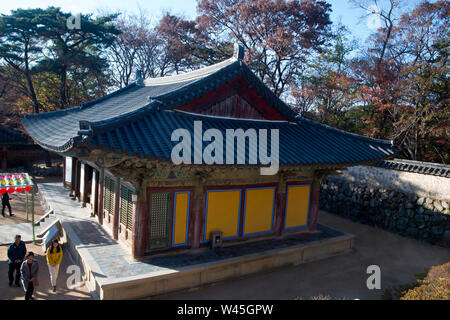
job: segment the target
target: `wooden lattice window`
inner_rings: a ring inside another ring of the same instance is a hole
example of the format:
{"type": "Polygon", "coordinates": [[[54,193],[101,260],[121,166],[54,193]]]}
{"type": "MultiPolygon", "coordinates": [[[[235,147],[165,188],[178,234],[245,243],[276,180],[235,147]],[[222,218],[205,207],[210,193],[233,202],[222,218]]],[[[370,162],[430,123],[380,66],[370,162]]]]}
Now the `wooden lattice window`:
{"type": "Polygon", "coordinates": [[[170,192],[156,192],[151,194],[150,219],[150,230],[149,234],[150,238],[150,249],[162,248],[168,246],[169,224],[169,216],[170,196],[170,192]]]}
{"type": "Polygon", "coordinates": [[[120,204],[120,223],[125,226],[128,230],[132,231],[132,217],[133,211],[132,194],[133,194],[132,190],[124,185],[121,185],[120,204]]]}
{"type": "Polygon", "coordinates": [[[104,183],[104,210],[108,212],[108,214],[113,214],[115,202],[114,195],[115,197],[115,181],[111,178],[107,176],[105,176],[104,183]]]}

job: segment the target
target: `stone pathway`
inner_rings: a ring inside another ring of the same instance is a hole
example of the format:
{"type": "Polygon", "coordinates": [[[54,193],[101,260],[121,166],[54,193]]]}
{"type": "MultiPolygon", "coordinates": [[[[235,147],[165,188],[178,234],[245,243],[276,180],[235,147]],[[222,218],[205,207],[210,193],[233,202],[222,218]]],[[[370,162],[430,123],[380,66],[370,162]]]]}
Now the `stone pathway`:
{"type": "MultiPolygon", "coordinates": [[[[26,223],[8,224],[4,225],[0,225],[0,245],[8,245],[14,241],[15,235],[21,235],[21,240],[27,243],[32,242],[33,238],[32,231],[32,225],[31,221],[26,223]]],[[[43,219],[38,225],[36,218],[35,230],[35,240],[37,241],[41,240],[40,236],[44,233],[49,225],[56,221],[56,216],[52,214],[43,219]]]]}
{"type": "MultiPolygon", "coordinates": [[[[68,289],[67,285],[67,281],[72,274],[71,272],[67,272],[69,266],[74,265],[69,255],[70,254],[63,253],[63,259],[60,268],[59,275],[57,281],[57,293],[52,292],[49,273],[45,255],[40,245],[27,244],[27,250],[34,252],[36,258],[39,264],[39,286],[35,289],[34,298],[38,300],[68,300],[91,299],[88,288],[84,285],[77,288],[68,289]]],[[[6,275],[8,274],[7,251],[8,246],[0,246],[0,274],[3,278],[0,282],[0,300],[24,300],[24,291],[22,287],[19,288],[14,286],[9,287],[6,275]]]]}
{"type": "Polygon", "coordinates": [[[322,226],[318,227],[319,231],[313,234],[299,234],[282,238],[248,242],[243,244],[226,247],[216,250],[209,249],[183,252],[179,254],[153,257],[137,261],[132,258],[127,248],[111,238],[107,232],[91,217],[88,209],[80,207],[79,203],[69,199],[67,190],[63,188],[61,183],[45,183],[38,185],[41,191],[59,218],[69,224],[81,241],[81,248],[88,249],[89,254],[93,257],[101,270],[101,277],[112,279],[140,275],[156,271],[171,270],[187,266],[236,257],[259,252],[296,245],[343,235],[341,232],[322,226]]]}
{"type": "Polygon", "coordinates": [[[21,235],[22,240],[26,242],[32,241],[32,228],[31,223],[22,223],[18,224],[14,224],[4,225],[0,226],[0,245],[6,245],[12,243],[14,240],[14,236],[18,234],[21,235]]]}
{"type": "Polygon", "coordinates": [[[91,217],[89,209],[81,207],[79,202],[70,199],[68,191],[64,189],[61,183],[41,183],[39,187],[44,196],[60,220],[67,223],[75,232],[82,243],[81,248],[88,249],[89,253],[95,258],[97,263],[102,271],[102,277],[115,278],[129,275],[124,272],[132,265],[133,260],[129,252],[126,248],[111,237],[97,222],[97,218],[91,217]]]}

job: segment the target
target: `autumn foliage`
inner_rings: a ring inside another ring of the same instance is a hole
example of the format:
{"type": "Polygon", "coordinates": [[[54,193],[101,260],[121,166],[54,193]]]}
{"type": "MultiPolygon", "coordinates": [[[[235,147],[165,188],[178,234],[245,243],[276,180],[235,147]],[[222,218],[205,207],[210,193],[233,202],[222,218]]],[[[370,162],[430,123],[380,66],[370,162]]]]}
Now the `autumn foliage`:
{"type": "MultiPolygon", "coordinates": [[[[222,61],[231,55],[234,42],[239,41],[246,49],[245,62],[266,85],[301,115],[344,130],[376,138],[393,140],[400,151],[399,157],[416,160],[450,163],[449,58],[449,17],[450,5],[448,1],[423,1],[413,7],[401,0],[387,0],[380,13],[381,27],[374,31],[365,43],[357,42],[344,25],[331,23],[330,14],[333,9],[329,2],[318,0],[197,0],[197,18],[191,20],[166,12],[157,20],[141,11],[138,15],[121,14],[83,15],[85,30],[66,30],[65,21],[69,14],[57,8],[18,10],[0,19],[0,122],[18,126],[23,113],[52,111],[80,104],[133,82],[136,70],[141,70],[143,77],[157,77],[180,73],[222,61]]],[[[351,0],[360,9],[379,2],[373,0],[351,0]]]]}
{"type": "Polygon", "coordinates": [[[450,262],[439,266],[435,266],[431,268],[426,277],[422,280],[418,280],[419,285],[407,291],[399,300],[450,300],[450,262]]]}

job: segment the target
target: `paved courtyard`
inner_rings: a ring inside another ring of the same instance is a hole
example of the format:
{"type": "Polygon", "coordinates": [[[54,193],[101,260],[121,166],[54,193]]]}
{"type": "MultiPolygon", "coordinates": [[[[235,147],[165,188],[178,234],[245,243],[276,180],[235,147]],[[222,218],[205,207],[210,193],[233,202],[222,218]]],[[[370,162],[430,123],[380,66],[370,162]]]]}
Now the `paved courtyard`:
{"type": "Polygon", "coordinates": [[[256,300],[269,299],[276,299],[289,300],[297,298],[309,299],[321,295],[329,296],[333,298],[358,299],[381,299],[382,291],[396,285],[406,284],[415,282],[414,274],[422,273],[430,267],[450,261],[450,250],[446,248],[435,246],[351,221],[325,212],[319,212],[319,221],[334,228],[357,236],[353,252],[340,255],[292,267],[287,267],[269,272],[253,275],[244,278],[226,281],[209,286],[161,296],[157,299],[252,299],[256,300]],[[368,276],[366,270],[369,265],[378,265],[381,269],[381,290],[368,290],[366,284],[368,276]]]}
{"type": "MultiPolygon", "coordinates": [[[[293,299],[297,297],[308,298],[322,294],[338,298],[380,299],[383,290],[368,290],[366,286],[367,275],[366,270],[369,265],[375,264],[380,266],[382,274],[382,289],[414,281],[414,274],[421,273],[431,266],[450,261],[450,249],[434,246],[350,221],[321,211],[319,219],[321,223],[344,232],[356,235],[355,249],[353,252],[293,267],[287,267],[238,279],[226,281],[198,289],[193,289],[159,297],[170,299],[293,299]]],[[[225,258],[238,254],[264,250],[268,246],[285,246],[290,242],[302,241],[301,235],[283,241],[266,243],[259,241],[253,245],[243,246],[241,250],[224,248],[219,251],[206,250],[202,253],[187,252],[176,256],[168,257],[161,256],[140,261],[135,261],[130,257],[128,249],[111,238],[105,230],[91,217],[88,209],[80,207],[79,203],[69,199],[67,190],[63,189],[61,183],[42,183],[40,187],[59,218],[68,223],[80,238],[82,245],[95,259],[102,272],[97,276],[112,278],[116,278],[172,268],[176,265],[185,265],[225,258]]],[[[322,226],[318,237],[334,236],[333,231],[322,226]]]]}
{"type": "MultiPolygon", "coordinates": [[[[31,212],[29,214],[29,220],[27,223],[26,210],[26,195],[23,191],[22,193],[15,192],[10,195],[11,198],[10,203],[14,216],[9,216],[9,212],[7,208],[5,208],[5,217],[0,216],[0,245],[6,244],[12,241],[12,240],[16,234],[20,234],[23,241],[28,242],[32,241],[32,225],[31,223],[32,219],[31,212]]],[[[44,209],[41,205],[41,200],[39,195],[37,192],[34,205],[35,212],[34,219],[36,221],[45,214],[44,209]]],[[[31,195],[29,195],[29,205],[31,210],[31,195]]]]}
{"type": "MultiPolygon", "coordinates": [[[[27,222],[26,215],[26,193],[24,192],[18,193],[20,192],[15,192],[10,195],[10,201],[12,212],[15,215],[10,218],[8,208],[5,208],[5,217],[0,216],[0,226],[7,225],[18,224],[27,222]]],[[[41,216],[45,214],[44,210],[40,203],[40,198],[37,193],[35,200],[35,220],[38,220],[41,216]]],[[[31,207],[31,194],[29,194],[29,204],[31,207]]],[[[29,215],[29,221],[31,221],[31,212],[29,215]]]]}

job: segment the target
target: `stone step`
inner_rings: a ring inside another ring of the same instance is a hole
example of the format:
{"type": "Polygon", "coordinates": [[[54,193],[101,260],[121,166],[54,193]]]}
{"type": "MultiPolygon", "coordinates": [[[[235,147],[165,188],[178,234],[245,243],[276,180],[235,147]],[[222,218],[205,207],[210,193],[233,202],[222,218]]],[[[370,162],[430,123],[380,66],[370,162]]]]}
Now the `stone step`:
{"type": "Polygon", "coordinates": [[[40,222],[39,226],[36,227],[35,232],[38,237],[43,237],[45,234],[51,227],[53,225],[58,221],[60,220],[55,217],[50,217],[52,218],[47,218],[44,220],[40,222]]]}

